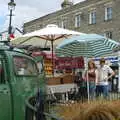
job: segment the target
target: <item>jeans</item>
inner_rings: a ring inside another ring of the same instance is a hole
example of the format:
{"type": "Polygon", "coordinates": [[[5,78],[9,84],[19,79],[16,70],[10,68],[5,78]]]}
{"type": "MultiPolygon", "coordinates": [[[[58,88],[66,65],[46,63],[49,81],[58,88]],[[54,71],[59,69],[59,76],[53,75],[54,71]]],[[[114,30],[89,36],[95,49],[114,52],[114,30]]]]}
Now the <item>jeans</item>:
{"type": "Polygon", "coordinates": [[[106,100],[109,96],[109,85],[97,85],[96,88],[96,93],[97,97],[101,95],[102,93],[103,95],[103,96],[106,100]]]}
{"type": "Polygon", "coordinates": [[[89,92],[90,98],[91,100],[95,99],[95,88],[96,90],[95,82],[91,81],[89,81],[89,92]]]}

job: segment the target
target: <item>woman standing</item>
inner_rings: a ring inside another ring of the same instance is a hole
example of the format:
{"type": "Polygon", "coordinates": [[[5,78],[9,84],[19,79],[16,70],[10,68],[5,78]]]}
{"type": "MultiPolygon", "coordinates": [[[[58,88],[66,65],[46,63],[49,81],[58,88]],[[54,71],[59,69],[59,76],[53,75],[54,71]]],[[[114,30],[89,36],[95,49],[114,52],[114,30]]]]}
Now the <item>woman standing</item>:
{"type": "Polygon", "coordinates": [[[90,60],[88,63],[88,69],[85,75],[85,77],[89,84],[88,83],[89,87],[89,94],[90,100],[93,100],[95,97],[95,92],[96,86],[98,79],[97,80],[98,76],[98,72],[96,68],[96,66],[93,60],[90,60]]]}

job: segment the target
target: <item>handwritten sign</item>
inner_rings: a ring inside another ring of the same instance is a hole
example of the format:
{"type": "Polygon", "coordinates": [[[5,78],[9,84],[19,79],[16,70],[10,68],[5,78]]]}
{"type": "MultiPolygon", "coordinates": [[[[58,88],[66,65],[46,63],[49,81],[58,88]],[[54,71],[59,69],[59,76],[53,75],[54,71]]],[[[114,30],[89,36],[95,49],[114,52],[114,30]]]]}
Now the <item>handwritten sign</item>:
{"type": "Polygon", "coordinates": [[[80,68],[84,68],[84,58],[82,57],[70,58],[72,57],[65,57],[61,58],[58,58],[56,61],[56,65],[55,63],[56,69],[67,69],[80,68]]]}

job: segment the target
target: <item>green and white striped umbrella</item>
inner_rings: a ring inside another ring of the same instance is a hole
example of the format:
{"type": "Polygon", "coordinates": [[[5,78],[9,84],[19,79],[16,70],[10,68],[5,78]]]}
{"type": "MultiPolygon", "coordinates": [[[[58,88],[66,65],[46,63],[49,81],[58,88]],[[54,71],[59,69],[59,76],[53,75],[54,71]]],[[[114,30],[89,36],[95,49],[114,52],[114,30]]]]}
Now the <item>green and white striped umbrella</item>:
{"type": "Polygon", "coordinates": [[[88,58],[93,57],[97,57],[112,53],[115,48],[119,46],[119,43],[115,41],[100,35],[94,34],[84,34],[86,35],[74,36],[68,39],[65,39],[58,47],[57,45],[56,52],[57,56],[62,57],[74,57],[83,56],[88,58]]]}
{"type": "MultiPolygon", "coordinates": [[[[105,37],[95,34],[87,34],[85,35],[75,36],[69,39],[65,39],[56,49],[56,52],[57,56],[62,57],[74,57],[83,56],[88,58],[93,57],[98,57],[104,55],[109,54],[113,52],[113,48],[114,49],[119,46],[119,43],[105,37]]],[[[89,87],[88,76],[87,78],[87,86],[88,100],[88,102],[90,98],[89,93],[89,87]]]]}

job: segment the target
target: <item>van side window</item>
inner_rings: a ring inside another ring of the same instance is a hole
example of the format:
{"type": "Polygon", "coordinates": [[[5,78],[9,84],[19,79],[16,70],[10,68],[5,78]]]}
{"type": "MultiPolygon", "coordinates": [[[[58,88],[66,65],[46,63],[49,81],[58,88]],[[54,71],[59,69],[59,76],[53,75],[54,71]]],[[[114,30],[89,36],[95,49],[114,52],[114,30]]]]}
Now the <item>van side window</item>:
{"type": "Polygon", "coordinates": [[[5,82],[5,77],[4,68],[2,60],[0,60],[0,84],[6,83],[5,82]]]}
{"type": "Polygon", "coordinates": [[[30,59],[23,57],[18,56],[14,56],[13,60],[14,62],[15,73],[18,75],[27,75],[28,76],[33,75],[37,75],[38,74],[38,70],[36,65],[35,62],[30,59]]]}

